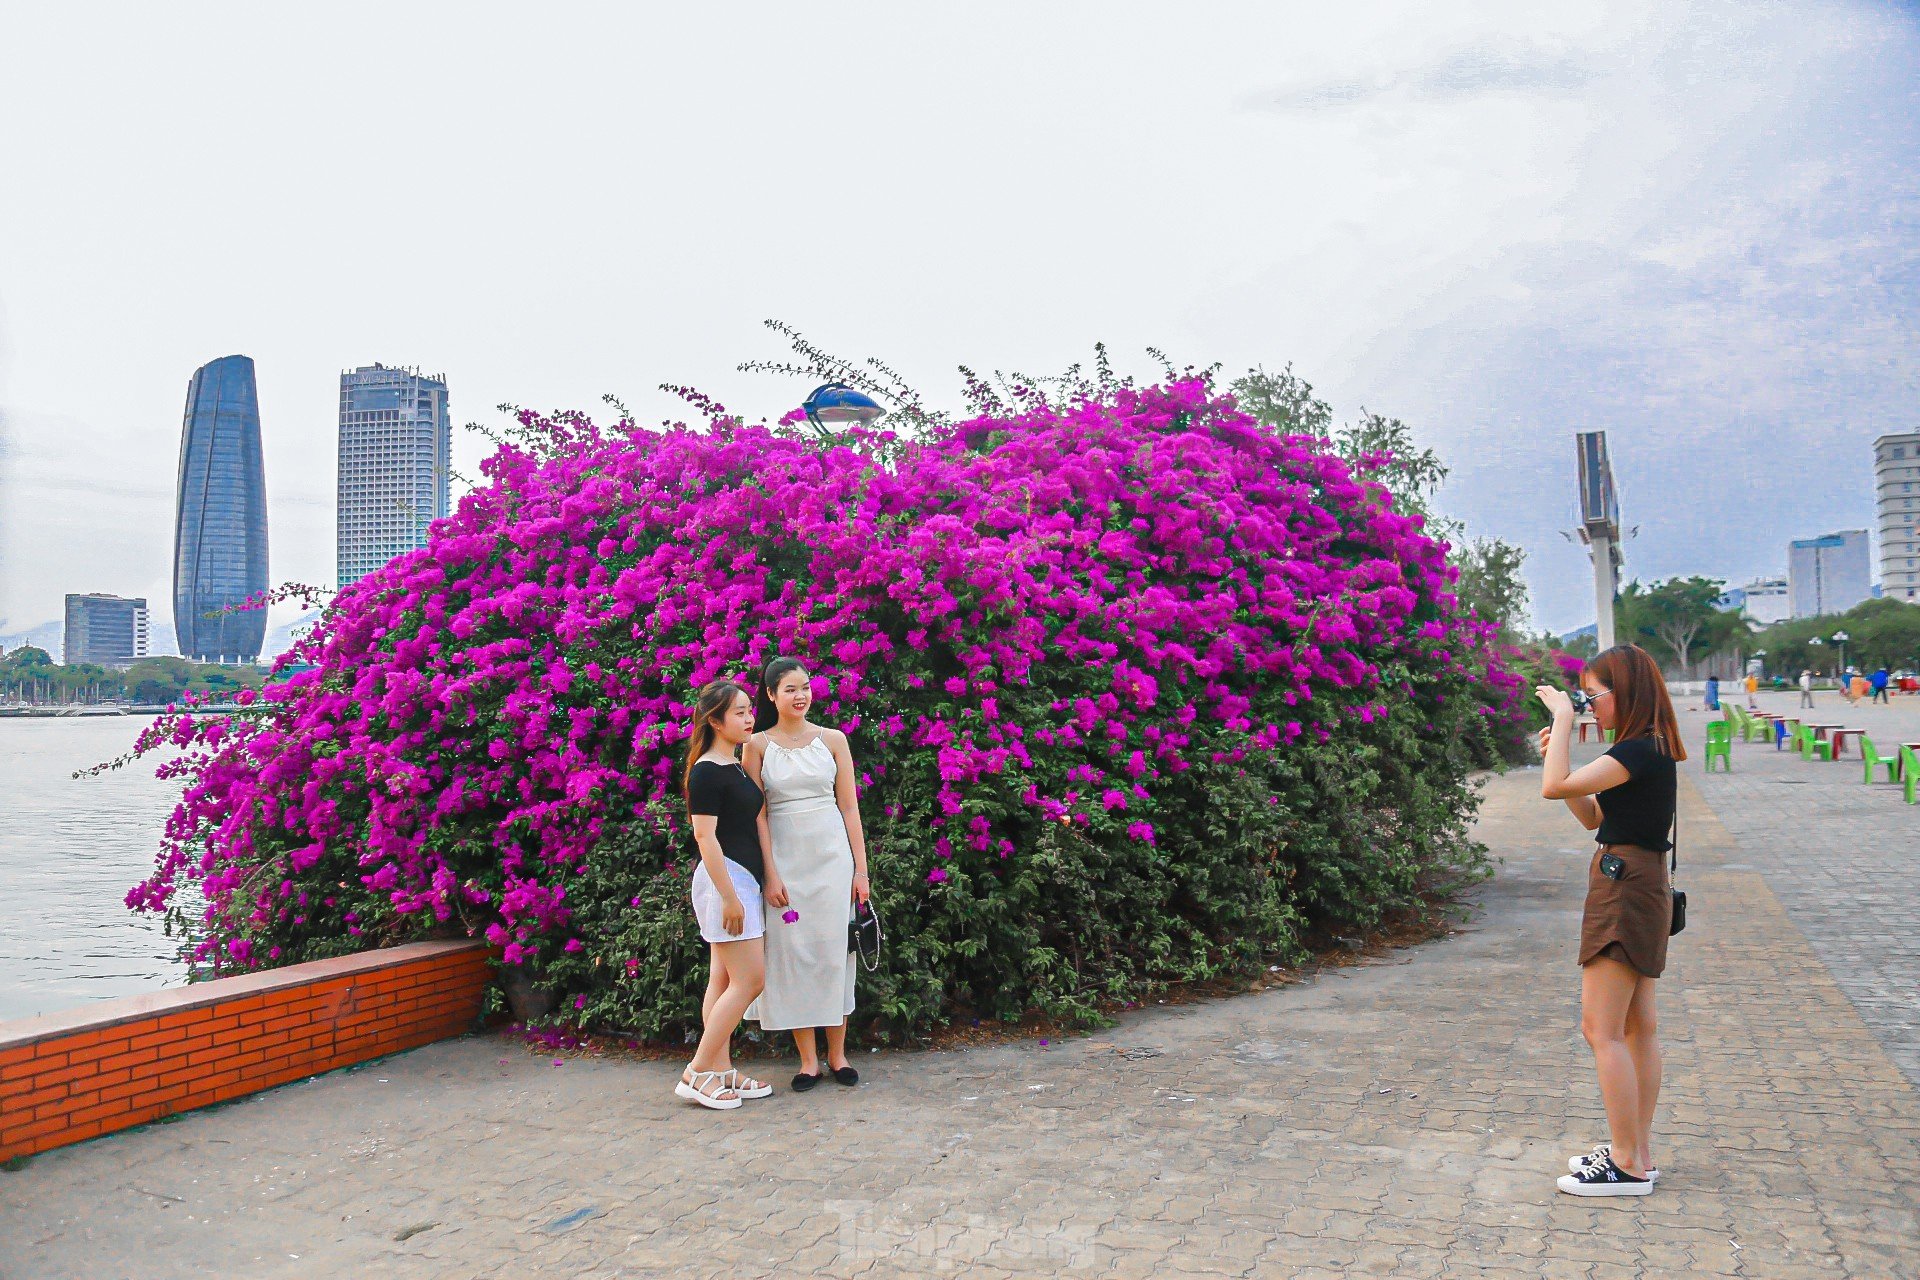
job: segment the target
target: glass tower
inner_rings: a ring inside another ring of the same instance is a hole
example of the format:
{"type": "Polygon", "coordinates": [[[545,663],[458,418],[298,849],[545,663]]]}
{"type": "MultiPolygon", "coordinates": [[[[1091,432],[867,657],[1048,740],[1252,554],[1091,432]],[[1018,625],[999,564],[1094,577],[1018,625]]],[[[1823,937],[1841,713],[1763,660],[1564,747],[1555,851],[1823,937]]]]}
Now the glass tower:
{"type": "Polygon", "coordinates": [[[450,430],[445,376],[425,376],[414,370],[376,364],[343,372],[340,381],[337,492],[337,577],[340,588],[350,585],[405,552],[425,545],[430,523],[449,514],[450,430]]]}
{"type": "Polygon", "coordinates": [[[91,663],[109,666],[128,666],[147,656],[148,644],[147,600],[95,593],[65,595],[63,664],[91,663]]]}
{"type": "Polygon", "coordinates": [[[174,576],[174,619],[180,654],[199,661],[256,662],[265,636],[266,610],[226,611],[265,591],[268,584],[268,532],[262,446],[254,363],[250,357],[233,354],[197,369],[188,388],[179,465],[174,576]]]}

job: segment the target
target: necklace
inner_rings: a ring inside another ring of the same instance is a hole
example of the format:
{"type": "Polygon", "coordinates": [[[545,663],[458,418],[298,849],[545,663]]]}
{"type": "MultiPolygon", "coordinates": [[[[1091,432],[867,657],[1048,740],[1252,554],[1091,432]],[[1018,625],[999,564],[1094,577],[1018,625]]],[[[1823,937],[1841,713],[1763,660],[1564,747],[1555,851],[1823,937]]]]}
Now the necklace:
{"type": "Polygon", "coordinates": [[[781,741],[772,729],[767,731],[769,741],[785,749],[794,750],[802,749],[811,744],[814,738],[808,738],[804,741],[794,744],[781,741]]]}

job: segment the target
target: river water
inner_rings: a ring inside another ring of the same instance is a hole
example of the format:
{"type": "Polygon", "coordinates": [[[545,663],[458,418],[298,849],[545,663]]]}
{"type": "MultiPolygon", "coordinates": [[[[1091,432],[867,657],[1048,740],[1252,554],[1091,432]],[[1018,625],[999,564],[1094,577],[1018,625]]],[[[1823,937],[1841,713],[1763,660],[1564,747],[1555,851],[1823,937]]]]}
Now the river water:
{"type": "Polygon", "coordinates": [[[186,981],[176,942],[163,934],[159,917],[132,914],[122,903],[127,890],[151,871],[163,826],[179,787],[152,776],[159,755],[96,778],[73,779],[73,772],[124,754],[150,718],[131,716],[0,720],[0,1022],[186,981]]]}

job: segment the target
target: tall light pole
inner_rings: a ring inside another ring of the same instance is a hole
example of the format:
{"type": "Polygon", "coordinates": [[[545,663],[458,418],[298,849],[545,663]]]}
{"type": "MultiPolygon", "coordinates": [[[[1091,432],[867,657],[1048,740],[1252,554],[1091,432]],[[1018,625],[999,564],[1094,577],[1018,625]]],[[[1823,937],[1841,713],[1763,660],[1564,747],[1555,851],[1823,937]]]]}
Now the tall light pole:
{"type": "Polygon", "coordinates": [[[1622,561],[1619,507],[1603,430],[1576,433],[1581,525],[1576,534],[1589,547],[1593,567],[1596,615],[1596,643],[1601,652],[1615,645],[1614,604],[1622,561]]]}
{"type": "Polygon", "coordinates": [[[1850,637],[1846,631],[1842,630],[1836,632],[1833,637],[1834,642],[1839,646],[1839,655],[1840,671],[1843,677],[1847,669],[1846,664],[1846,651],[1845,647],[1850,637]]]}

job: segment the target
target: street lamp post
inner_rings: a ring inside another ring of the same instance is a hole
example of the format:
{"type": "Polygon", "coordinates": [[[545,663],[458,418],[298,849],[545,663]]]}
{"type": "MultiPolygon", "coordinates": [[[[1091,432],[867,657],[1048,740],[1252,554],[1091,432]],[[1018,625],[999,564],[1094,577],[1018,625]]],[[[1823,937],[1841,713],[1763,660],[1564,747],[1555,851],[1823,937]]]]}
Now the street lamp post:
{"type": "Polygon", "coordinates": [[[864,424],[882,416],[886,411],[869,396],[843,383],[830,382],[815,389],[801,406],[810,424],[826,440],[833,436],[826,424],[851,422],[864,424]]]}
{"type": "Polygon", "coordinates": [[[1839,646],[1839,661],[1842,678],[1844,678],[1846,670],[1846,652],[1845,647],[1850,637],[1846,631],[1842,630],[1835,633],[1833,637],[1834,642],[1839,646]]]}

